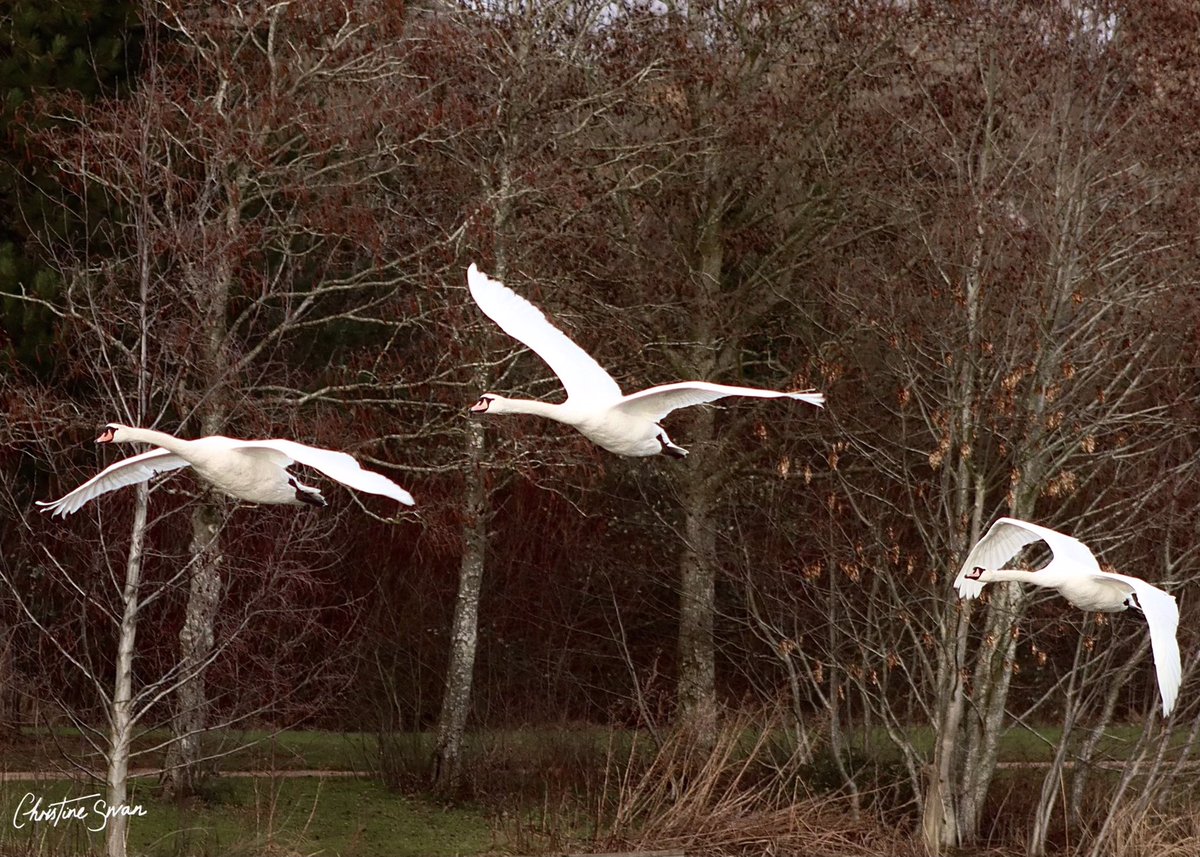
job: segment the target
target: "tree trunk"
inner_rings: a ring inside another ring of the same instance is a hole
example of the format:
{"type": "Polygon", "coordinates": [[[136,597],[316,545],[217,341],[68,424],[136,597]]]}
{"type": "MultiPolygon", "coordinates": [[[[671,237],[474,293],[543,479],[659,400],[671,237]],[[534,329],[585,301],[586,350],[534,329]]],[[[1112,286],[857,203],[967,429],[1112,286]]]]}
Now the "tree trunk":
{"type": "Polygon", "coordinates": [[[433,783],[438,793],[447,794],[455,788],[461,776],[461,747],[470,706],[478,633],[479,602],[485,564],[488,512],[488,500],[482,465],[485,443],[484,426],[473,422],[468,429],[468,481],[460,576],[451,632],[449,663],[442,705],[436,729],[433,783]]]}
{"type": "Polygon", "coordinates": [[[1034,822],[1027,843],[1026,854],[1030,857],[1044,857],[1054,806],[1065,793],[1063,775],[1071,742],[1071,737],[1079,716],[1082,703],[1077,690],[1077,679],[1082,669],[1080,659],[1084,649],[1084,634],[1079,634],[1067,692],[1067,704],[1062,726],[1062,733],[1052,762],[1044,777],[1041,791],[1034,815],[1034,822]]]}
{"type": "Polygon", "coordinates": [[[977,833],[982,808],[997,762],[1000,736],[1004,728],[1004,716],[1015,659],[1015,639],[1013,633],[1017,619],[1023,614],[1026,597],[1018,584],[993,584],[984,633],[974,672],[972,702],[977,715],[967,728],[967,757],[963,768],[959,824],[963,842],[971,842],[977,833]]]}
{"type": "Polygon", "coordinates": [[[176,694],[176,709],[173,725],[175,739],[168,752],[163,778],[164,790],[178,798],[194,794],[205,774],[198,763],[202,756],[202,737],[207,725],[208,704],[204,667],[214,645],[214,623],[219,605],[222,583],[220,568],[223,559],[219,539],[222,517],[222,503],[216,496],[208,495],[191,516],[193,533],[190,548],[194,561],[185,620],[179,634],[181,682],[176,694]]]}
{"type": "MultiPolygon", "coordinates": [[[[683,544],[680,560],[680,622],[678,645],[677,727],[688,731],[698,748],[713,747],[716,738],[717,716],[714,631],[716,566],[715,492],[716,480],[714,476],[720,466],[713,448],[716,433],[714,409],[700,408],[689,426],[689,458],[681,463],[679,493],[683,507],[683,544]]],[[[712,324],[720,303],[718,296],[724,260],[721,226],[724,201],[719,189],[717,156],[710,154],[704,161],[704,194],[702,215],[697,224],[695,260],[694,340],[702,349],[690,368],[699,372],[695,377],[708,378],[718,369],[718,346],[712,324]]]]}
{"type": "Polygon", "coordinates": [[[715,674],[714,619],[715,613],[716,543],[713,519],[714,496],[709,471],[714,425],[714,411],[701,408],[692,424],[689,440],[692,449],[680,472],[684,543],[680,560],[680,623],[678,635],[677,727],[689,732],[698,747],[710,747],[715,742],[717,721],[715,674]]]}
{"type": "Polygon", "coordinates": [[[929,771],[921,826],[922,838],[928,854],[937,855],[945,848],[957,847],[961,837],[959,822],[955,767],[965,705],[965,696],[962,682],[971,605],[964,605],[961,609],[952,605],[947,608],[943,621],[945,627],[953,629],[953,634],[943,633],[944,644],[939,655],[937,681],[938,690],[935,732],[937,738],[929,771]]]}
{"type": "Polygon", "coordinates": [[[1083,821],[1084,804],[1091,765],[1101,741],[1108,733],[1117,703],[1129,675],[1137,664],[1131,660],[1111,679],[1105,695],[1102,709],[1097,719],[1089,725],[1089,733],[1076,755],[1076,765],[1072,781],[1070,801],[1068,805],[1067,815],[1069,824],[1078,825],[1083,821]]]}
{"type": "MultiPolygon", "coordinates": [[[[955,782],[965,704],[963,682],[971,605],[946,605],[940,623],[942,645],[937,660],[936,741],[924,799],[920,833],[928,854],[939,855],[943,848],[955,848],[972,829],[960,816],[960,793],[955,782]]],[[[982,506],[985,494],[984,482],[962,450],[971,450],[976,438],[978,385],[976,357],[982,337],[980,322],[983,252],[986,235],[983,226],[982,204],[977,202],[970,264],[963,281],[966,319],[966,359],[959,358],[957,380],[959,403],[955,429],[959,443],[951,445],[958,449],[952,484],[952,510],[956,524],[967,528],[966,539],[972,543],[978,538],[982,527],[982,506]]],[[[987,176],[989,162],[991,115],[989,111],[986,135],[976,160],[980,177],[987,176]]],[[[965,552],[965,544],[957,544],[959,553],[965,552]]]]}
{"type": "MultiPolygon", "coordinates": [[[[163,779],[165,791],[179,797],[193,794],[203,774],[196,768],[202,752],[201,737],[207,725],[208,703],[204,675],[205,663],[214,645],[214,623],[220,601],[222,552],[219,538],[224,512],[224,500],[214,492],[207,490],[192,515],[192,572],[185,620],[180,632],[180,666],[182,681],[176,694],[175,739],[168,753],[163,779]]],[[[200,408],[202,436],[221,433],[228,413],[226,389],[229,361],[226,351],[227,313],[232,272],[218,249],[215,270],[193,272],[197,294],[204,296],[202,317],[204,344],[200,366],[200,408]]],[[[228,204],[224,225],[227,238],[231,241],[238,228],[237,194],[227,186],[228,204]]]]}
{"type": "MultiPolygon", "coordinates": [[[[128,792],[127,785],[133,726],[133,705],[132,680],[139,602],[138,598],[147,516],[149,487],[145,482],[137,485],[134,516],[123,597],[123,609],[114,674],[114,690],[111,704],[109,746],[106,782],[106,799],[108,807],[121,807],[127,803],[128,792]]],[[[108,822],[105,833],[105,850],[107,857],[126,857],[128,817],[117,812],[108,822]]]]}
{"type": "MultiPolygon", "coordinates": [[[[924,804],[922,835],[926,851],[936,856],[948,847],[957,847],[973,837],[976,823],[970,809],[972,802],[966,795],[971,761],[967,761],[960,785],[956,783],[966,702],[962,680],[966,672],[967,635],[970,628],[971,604],[948,606],[941,615],[942,646],[937,661],[937,735],[924,804]]],[[[980,324],[983,288],[983,263],[986,238],[983,188],[990,179],[992,136],[996,115],[992,98],[995,88],[994,67],[990,67],[985,91],[988,96],[984,110],[984,131],[974,163],[977,185],[970,262],[962,280],[966,328],[966,357],[958,362],[958,414],[955,421],[956,460],[953,481],[952,515],[972,545],[983,527],[984,482],[972,466],[970,453],[978,436],[978,361],[983,335],[980,324]]],[[[976,689],[978,694],[980,676],[977,670],[976,689]]],[[[963,553],[967,546],[960,544],[957,549],[963,553]]]]}
{"type": "MultiPolygon", "coordinates": [[[[433,766],[433,784],[436,791],[445,795],[456,788],[461,778],[461,749],[470,707],[478,637],[479,604],[486,559],[487,532],[490,519],[489,492],[484,476],[483,461],[486,449],[486,435],[483,423],[469,422],[466,431],[467,495],[465,499],[462,553],[458,591],[452,623],[449,660],[444,694],[437,724],[433,766]]],[[[485,184],[485,191],[494,203],[492,225],[495,238],[495,275],[502,281],[507,270],[505,232],[513,206],[512,153],[516,150],[520,132],[511,116],[505,115],[494,185],[485,184]]],[[[488,379],[481,367],[473,379],[475,390],[486,390],[488,379]]],[[[511,80],[501,85],[499,104],[505,105],[511,80]]],[[[523,57],[528,52],[528,42],[518,41],[517,49],[523,57]]]]}

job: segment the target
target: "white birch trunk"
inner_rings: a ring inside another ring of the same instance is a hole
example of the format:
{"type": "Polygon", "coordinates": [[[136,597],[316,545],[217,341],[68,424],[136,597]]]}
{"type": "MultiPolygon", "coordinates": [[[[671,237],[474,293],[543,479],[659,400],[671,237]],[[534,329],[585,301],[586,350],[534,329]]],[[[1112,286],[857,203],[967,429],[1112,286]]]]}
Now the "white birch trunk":
{"type": "MultiPolygon", "coordinates": [[[[108,807],[119,807],[128,804],[128,775],[134,720],[132,682],[139,603],[139,589],[146,527],[149,489],[146,483],[137,485],[134,514],[123,595],[123,605],[114,675],[114,687],[110,715],[109,746],[106,782],[106,799],[108,807]]],[[[105,833],[105,852],[108,857],[126,857],[129,818],[119,813],[109,819],[105,833]]]]}
{"type": "MultiPolygon", "coordinates": [[[[483,459],[486,451],[486,434],[483,422],[470,422],[466,430],[466,448],[467,494],[465,501],[463,531],[463,552],[460,564],[459,588],[456,598],[450,638],[450,649],[445,688],[437,724],[433,766],[433,785],[438,792],[447,793],[457,785],[461,775],[461,752],[470,706],[478,638],[479,603],[486,562],[487,529],[490,518],[489,493],[484,477],[483,459]]],[[[512,178],[508,150],[500,155],[493,222],[496,239],[496,276],[502,280],[506,272],[503,236],[505,224],[511,209],[512,178]]],[[[474,378],[474,387],[480,391],[487,387],[487,378],[481,368],[474,378]]],[[[516,130],[508,127],[504,138],[509,147],[515,146],[516,130]]]]}

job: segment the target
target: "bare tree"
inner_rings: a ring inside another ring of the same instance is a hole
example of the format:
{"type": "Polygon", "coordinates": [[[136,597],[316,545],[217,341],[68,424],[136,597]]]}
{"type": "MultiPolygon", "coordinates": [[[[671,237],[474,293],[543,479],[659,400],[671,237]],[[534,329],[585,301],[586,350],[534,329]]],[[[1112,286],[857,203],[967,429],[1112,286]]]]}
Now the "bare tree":
{"type": "MultiPolygon", "coordinates": [[[[635,369],[651,378],[692,377],[796,389],[816,384],[804,363],[785,363],[775,351],[755,349],[755,335],[769,328],[790,342],[807,338],[813,319],[810,310],[819,297],[804,282],[820,246],[840,219],[828,187],[836,184],[821,153],[829,129],[830,99],[855,66],[822,53],[828,25],[812,8],[770,4],[691,3],[671,6],[660,16],[630,14],[615,25],[615,45],[638,44],[626,62],[653,68],[659,72],[628,110],[609,148],[626,154],[609,189],[612,240],[622,244],[622,262],[643,269],[636,274],[622,270],[623,287],[646,307],[639,316],[642,335],[655,330],[660,340],[647,347],[647,365],[635,369]]],[[[676,417],[691,454],[672,476],[678,504],[679,573],[678,724],[701,737],[714,734],[717,713],[715,620],[721,552],[718,522],[727,513],[721,495],[763,456],[742,453],[733,439],[762,409],[733,406],[722,416],[711,408],[676,417]]],[[[780,410],[777,418],[804,424],[817,415],[780,410]]]]}
{"type": "MultiPolygon", "coordinates": [[[[383,133],[401,73],[397,57],[401,19],[386,9],[223,3],[182,8],[169,3],[150,3],[144,13],[148,30],[170,34],[147,51],[145,83],[128,101],[103,102],[77,120],[87,148],[60,158],[61,169],[99,186],[118,200],[151,206],[146,221],[150,241],[184,284],[178,319],[200,335],[176,339],[180,371],[170,404],[202,434],[217,434],[232,420],[246,421],[248,400],[236,393],[282,358],[289,338],[340,319],[367,317],[397,289],[392,261],[379,261],[381,198],[373,192],[378,180],[401,161],[401,141],[383,133]],[[152,143],[129,153],[125,138],[135,128],[152,143]]],[[[169,769],[173,789],[185,793],[191,789],[208,707],[201,665],[210,657],[225,560],[221,543],[222,501],[209,496],[193,510],[189,607],[180,634],[180,657],[195,680],[179,686],[176,759],[169,769]]]]}
{"type": "MultiPolygon", "coordinates": [[[[201,433],[217,433],[234,420],[249,434],[273,422],[267,415],[296,406],[279,392],[298,386],[288,361],[294,343],[331,324],[376,324],[374,315],[398,294],[398,262],[379,253],[392,229],[392,200],[379,186],[403,161],[404,133],[426,133],[397,100],[401,19],[389,8],[228,4],[182,7],[150,2],[143,11],[148,38],[141,86],[127,99],[61,105],[63,122],[45,137],[67,192],[105,195],[118,213],[101,233],[111,257],[98,264],[90,247],[65,246],[61,235],[44,236],[48,256],[57,260],[67,284],[60,302],[22,295],[55,311],[79,356],[97,369],[101,409],[135,424],[191,424],[201,433]]],[[[216,705],[224,724],[279,704],[280,696],[246,694],[246,706],[206,683],[209,669],[224,658],[255,607],[221,616],[227,588],[249,564],[221,547],[234,509],[210,497],[193,506],[190,557],[163,586],[173,593],[180,573],[190,580],[177,665],[140,689],[130,683],[137,620],[149,602],[168,600],[157,590],[150,598],[139,594],[146,526],[144,501],[132,532],[118,623],[116,692],[110,695],[110,793],[123,790],[130,729],[175,693],[175,739],[163,772],[178,792],[192,789],[198,763],[213,752],[201,743],[216,705]]],[[[294,627],[296,644],[321,631],[316,621],[294,627]]],[[[123,848],[123,831],[110,828],[109,850],[123,848]]],[[[273,692],[295,693],[304,680],[273,692]]],[[[291,545],[303,557],[304,538],[291,545]]]]}
{"type": "MultiPolygon", "coordinates": [[[[1015,585],[994,592],[981,611],[959,606],[945,589],[961,558],[991,518],[1001,513],[1055,523],[1085,538],[1098,527],[1117,545],[1145,526],[1148,505],[1172,484],[1170,467],[1145,467],[1164,458],[1183,428],[1170,414],[1179,389],[1170,336],[1150,320],[1160,313],[1179,260],[1170,222],[1161,217],[1170,176],[1142,170],[1131,118],[1138,109],[1121,83],[1120,56],[1082,37],[1069,12],[1032,19],[1004,6],[955,19],[914,17],[899,43],[913,39],[908,73],[861,106],[893,105],[896,131],[930,160],[905,162],[895,180],[904,193],[891,201],[893,228],[872,238],[891,244],[889,265],[865,273],[880,284],[849,283],[844,300],[861,327],[857,375],[873,374],[879,395],[871,407],[843,426],[855,454],[841,456],[845,503],[863,525],[882,519],[906,537],[864,541],[863,551],[887,568],[908,549],[935,559],[918,595],[899,592],[916,627],[877,639],[874,652],[921,652],[903,637],[915,632],[932,657],[919,655],[936,741],[923,799],[923,835],[930,850],[970,842],[977,832],[1009,715],[1010,691],[1018,663],[1018,638],[1031,600],[1015,585]],[[896,489],[869,488],[885,472],[896,489]]],[[[1039,825],[1032,851],[1044,846],[1045,824],[1039,825]]],[[[876,705],[886,700],[864,688],[876,705]]]]}

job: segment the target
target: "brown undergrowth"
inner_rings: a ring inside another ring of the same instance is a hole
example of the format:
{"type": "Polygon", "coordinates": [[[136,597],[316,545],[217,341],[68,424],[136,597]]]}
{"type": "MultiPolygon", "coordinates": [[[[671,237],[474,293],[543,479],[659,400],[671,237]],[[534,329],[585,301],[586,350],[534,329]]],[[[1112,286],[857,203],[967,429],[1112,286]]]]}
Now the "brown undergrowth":
{"type": "Polygon", "coordinates": [[[783,755],[774,737],[782,732],[747,718],[733,718],[722,727],[710,747],[683,731],[668,736],[648,758],[639,761],[632,752],[624,765],[611,764],[597,800],[596,843],[606,848],[676,848],[691,854],[852,855],[910,854],[909,842],[870,810],[855,810],[844,797],[811,791],[805,775],[807,768],[794,754],[783,755]]]}
{"type": "MultiPolygon", "coordinates": [[[[695,857],[740,857],[744,855],[837,855],[847,857],[925,854],[916,832],[918,804],[902,768],[892,759],[847,752],[841,766],[853,774],[858,791],[852,798],[827,758],[800,758],[781,719],[758,712],[730,715],[712,742],[703,743],[687,732],[611,730],[565,725],[552,729],[528,729],[477,737],[472,745],[461,792],[456,799],[484,809],[489,818],[495,851],[516,854],[546,854],[674,850],[695,857]]],[[[1183,781],[1170,791],[1170,806],[1136,814],[1131,807],[1105,823],[1112,806],[1116,772],[1103,770],[1090,777],[1083,821],[1066,825],[1058,811],[1051,821],[1046,853],[1066,857],[1176,857],[1200,855],[1200,804],[1183,781]],[[1104,836],[1098,855],[1093,853],[1096,836],[1104,836]]],[[[1002,771],[989,793],[977,843],[945,852],[948,857],[1024,857],[1045,770],[1035,762],[1002,771]]],[[[414,747],[403,753],[410,776],[427,755],[414,747]]]]}
{"type": "MultiPolygon", "coordinates": [[[[1104,848],[1104,857],[1195,857],[1200,854],[1200,807],[1192,812],[1168,814],[1154,811],[1145,812],[1119,811],[1111,823],[1111,834],[1104,848]]],[[[1086,847],[1080,847],[1077,853],[1086,857],[1092,850],[1086,847]]]]}
{"type": "Polygon", "coordinates": [[[686,733],[669,734],[656,743],[646,737],[630,743],[625,735],[614,735],[600,764],[567,791],[562,780],[545,789],[536,807],[519,809],[514,802],[497,815],[499,837],[519,853],[646,851],[679,850],[691,855],[802,855],[846,857],[917,854],[910,836],[911,824],[889,824],[871,807],[856,811],[845,797],[810,789],[807,776],[811,768],[777,743],[782,731],[745,716],[727,721],[711,744],[705,745],[686,733]]]}

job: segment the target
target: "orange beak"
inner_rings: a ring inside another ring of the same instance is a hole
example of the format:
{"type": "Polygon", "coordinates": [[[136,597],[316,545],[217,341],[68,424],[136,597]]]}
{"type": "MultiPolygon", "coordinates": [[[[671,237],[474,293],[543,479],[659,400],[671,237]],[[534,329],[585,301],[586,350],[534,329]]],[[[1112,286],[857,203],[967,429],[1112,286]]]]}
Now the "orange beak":
{"type": "Polygon", "coordinates": [[[110,428],[106,428],[100,436],[96,439],[95,443],[108,443],[113,442],[115,432],[110,428]]]}

